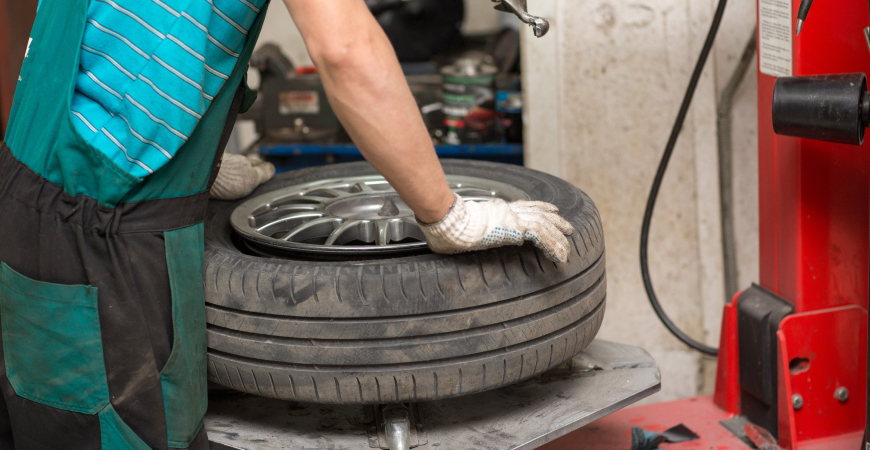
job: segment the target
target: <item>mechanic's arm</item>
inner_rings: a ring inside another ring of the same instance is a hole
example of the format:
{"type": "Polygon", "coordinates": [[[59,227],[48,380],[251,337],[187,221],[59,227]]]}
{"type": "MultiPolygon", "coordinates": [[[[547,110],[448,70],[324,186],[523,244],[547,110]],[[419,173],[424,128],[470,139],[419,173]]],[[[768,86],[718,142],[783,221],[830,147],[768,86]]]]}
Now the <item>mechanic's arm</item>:
{"type": "Polygon", "coordinates": [[[432,250],[439,253],[451,253],[509,245],[519,245],[530,239],[554,261],[567,261],[568,243],[564,235],[573,232],[571,225],[557,215],[555,206],[541,202],[464,202],[450,191],[427,130],[392,46],[384,32],[362,0],[284,0],[306,44],[309,53],[320,75],[333,110],[363,155],[390,183],[414,212],[419,221],[426,224],[421,227],[432,250]]]}
{"type": "Polygon", "coordinates": [[[310,55],[318,70],[332,108],[365,158],[389,181],[422,222],[432,223],[441,220],[454,202],[454,196],[448,186],[427,130],[404,76],[391,43],[362,0],[284,0],[304,39],[310,55]]]}

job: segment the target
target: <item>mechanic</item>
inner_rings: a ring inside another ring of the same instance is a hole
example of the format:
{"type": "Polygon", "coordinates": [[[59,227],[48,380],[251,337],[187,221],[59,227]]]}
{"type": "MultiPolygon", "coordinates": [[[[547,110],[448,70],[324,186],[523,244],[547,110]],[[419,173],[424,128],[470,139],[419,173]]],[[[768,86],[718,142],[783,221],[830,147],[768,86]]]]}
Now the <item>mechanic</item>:
{"type": "MultiPolygon", "coordinates": [[[[203,285],[203,220],[209,193],[224,200],[244,196],[275,173],[272,165],[233,154],[220,158],[237,112],[254,99],[244,87],[246,67],[264,20],[268,0],[48,0],[41,2],[16,91],[6,142],[0,151],[0,318],[2,322],[0,434],[3,448],[34,449],[75,448],[209,448],[202,420],[207,409],[205,312],[203,285]]],[[[425,127],[389,41],[362,0],[285,0],[322,78],[333,109],[365,157],[391,183],[417,215],[432,251],[450,253],[532,242],[554,261],[566,262],[571,227],[549,203],[533,202],[466,203],[449,189],[425,127]]]]}

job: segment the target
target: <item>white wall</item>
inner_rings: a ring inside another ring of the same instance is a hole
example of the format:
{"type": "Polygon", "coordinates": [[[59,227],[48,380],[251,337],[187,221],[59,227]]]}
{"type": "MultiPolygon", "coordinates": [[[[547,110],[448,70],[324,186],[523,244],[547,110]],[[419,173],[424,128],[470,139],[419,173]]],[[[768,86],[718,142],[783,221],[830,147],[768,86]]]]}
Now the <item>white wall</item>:
{"type": "MultiPolygon", "coordinates": [[[[656,318],[646,298],[640,274],[639,257],[640,228],[648,192],[716,5],[713,0],[532,0],[529,12],[551,18],[551,34],[537,40],[528,29],[522,39],[527,132],[526,157],[528,166],[561,176],[587,192],[596,201],[604,223],[607,254],[608,310],[600,337],[647,348],[657,360],[663,375],[662,392],[648,401],[659,401],[712,392],[715,360],[699,356],[672,337],[656,318]]],[[[698,87],[659,196],[650,235],[650,269],[656,291],[670,317],[687,333],[709,345],[717,346],[722,310],[725,301],[719,212],[716,108],[719,96],[736,65],[755,23],[754,0],[731,0],[716,45],[698,87]]],[[[757,278],[757,144],[754,64],[736,96],[734,111],[734,163],[740,286],[744,287],[757,278]]]]}

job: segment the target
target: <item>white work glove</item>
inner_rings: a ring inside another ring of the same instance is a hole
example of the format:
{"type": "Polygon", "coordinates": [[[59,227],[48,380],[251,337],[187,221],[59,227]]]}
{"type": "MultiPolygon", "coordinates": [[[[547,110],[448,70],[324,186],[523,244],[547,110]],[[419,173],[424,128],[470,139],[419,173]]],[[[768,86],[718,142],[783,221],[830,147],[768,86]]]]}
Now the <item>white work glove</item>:
{"type": "Polygon", "coordinates": [[[455,195],[456,199],[450,210],[442,220],[433,224],[420,224],[430,249],[436,253],[449,254],[486,249],[510,245],[521,245],[527,240],[531,241],[553,262],[568,262],[569,244],[565,235],[573,234],[574,228],[567,221],[558,215],[558,208],[549,203],[537,201],[518,201],[510,203],[500,199],[483,202],[465,202],[459,195],[455,195]]]}
{"type": "Polygon", "coordinates": [[[221,200],[235,200],[251,193],[256,187],[272,178],[275,173],[275,168],[271,163],[263,161],[258,158],[245,156],[237,154],[224,154],[222,162],[217,176],[210,192],[210,198],[221,200]]]}

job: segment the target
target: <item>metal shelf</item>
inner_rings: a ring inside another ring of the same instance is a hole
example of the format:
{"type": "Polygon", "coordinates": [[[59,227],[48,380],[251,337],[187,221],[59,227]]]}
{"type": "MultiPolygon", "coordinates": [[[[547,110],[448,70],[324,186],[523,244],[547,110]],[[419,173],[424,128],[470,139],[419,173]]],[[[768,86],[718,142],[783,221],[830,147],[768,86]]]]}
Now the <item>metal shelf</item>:
{"type": "MultiPolygon", "coordinates": [[[[279,173],[286,171],[334,163],[360,161],[364,159],[353,143],[342,143],[340,144],[286,144],[264,145],[260,146],[260,154],[275,165],[279,173]]],[[[444,158],[477,159],[519,165],[523,165],[523,144],[489,144],[439,145],[435,149],[439,157],[444,158]]]]}
{"type": "MultiPolygon", "coordinates": [[[[324,155],[347,156],[360,156],[360,152],[354,144],[280,144],[276,145],[262,145],[259,152],[265,156],[297,156],[324,155]]],[[[462,145],[436,145],[436,153],[442,157],[450,157],[480,155],[485,156],[523,156],[523,144],[464,144],[462,145]]]]}

